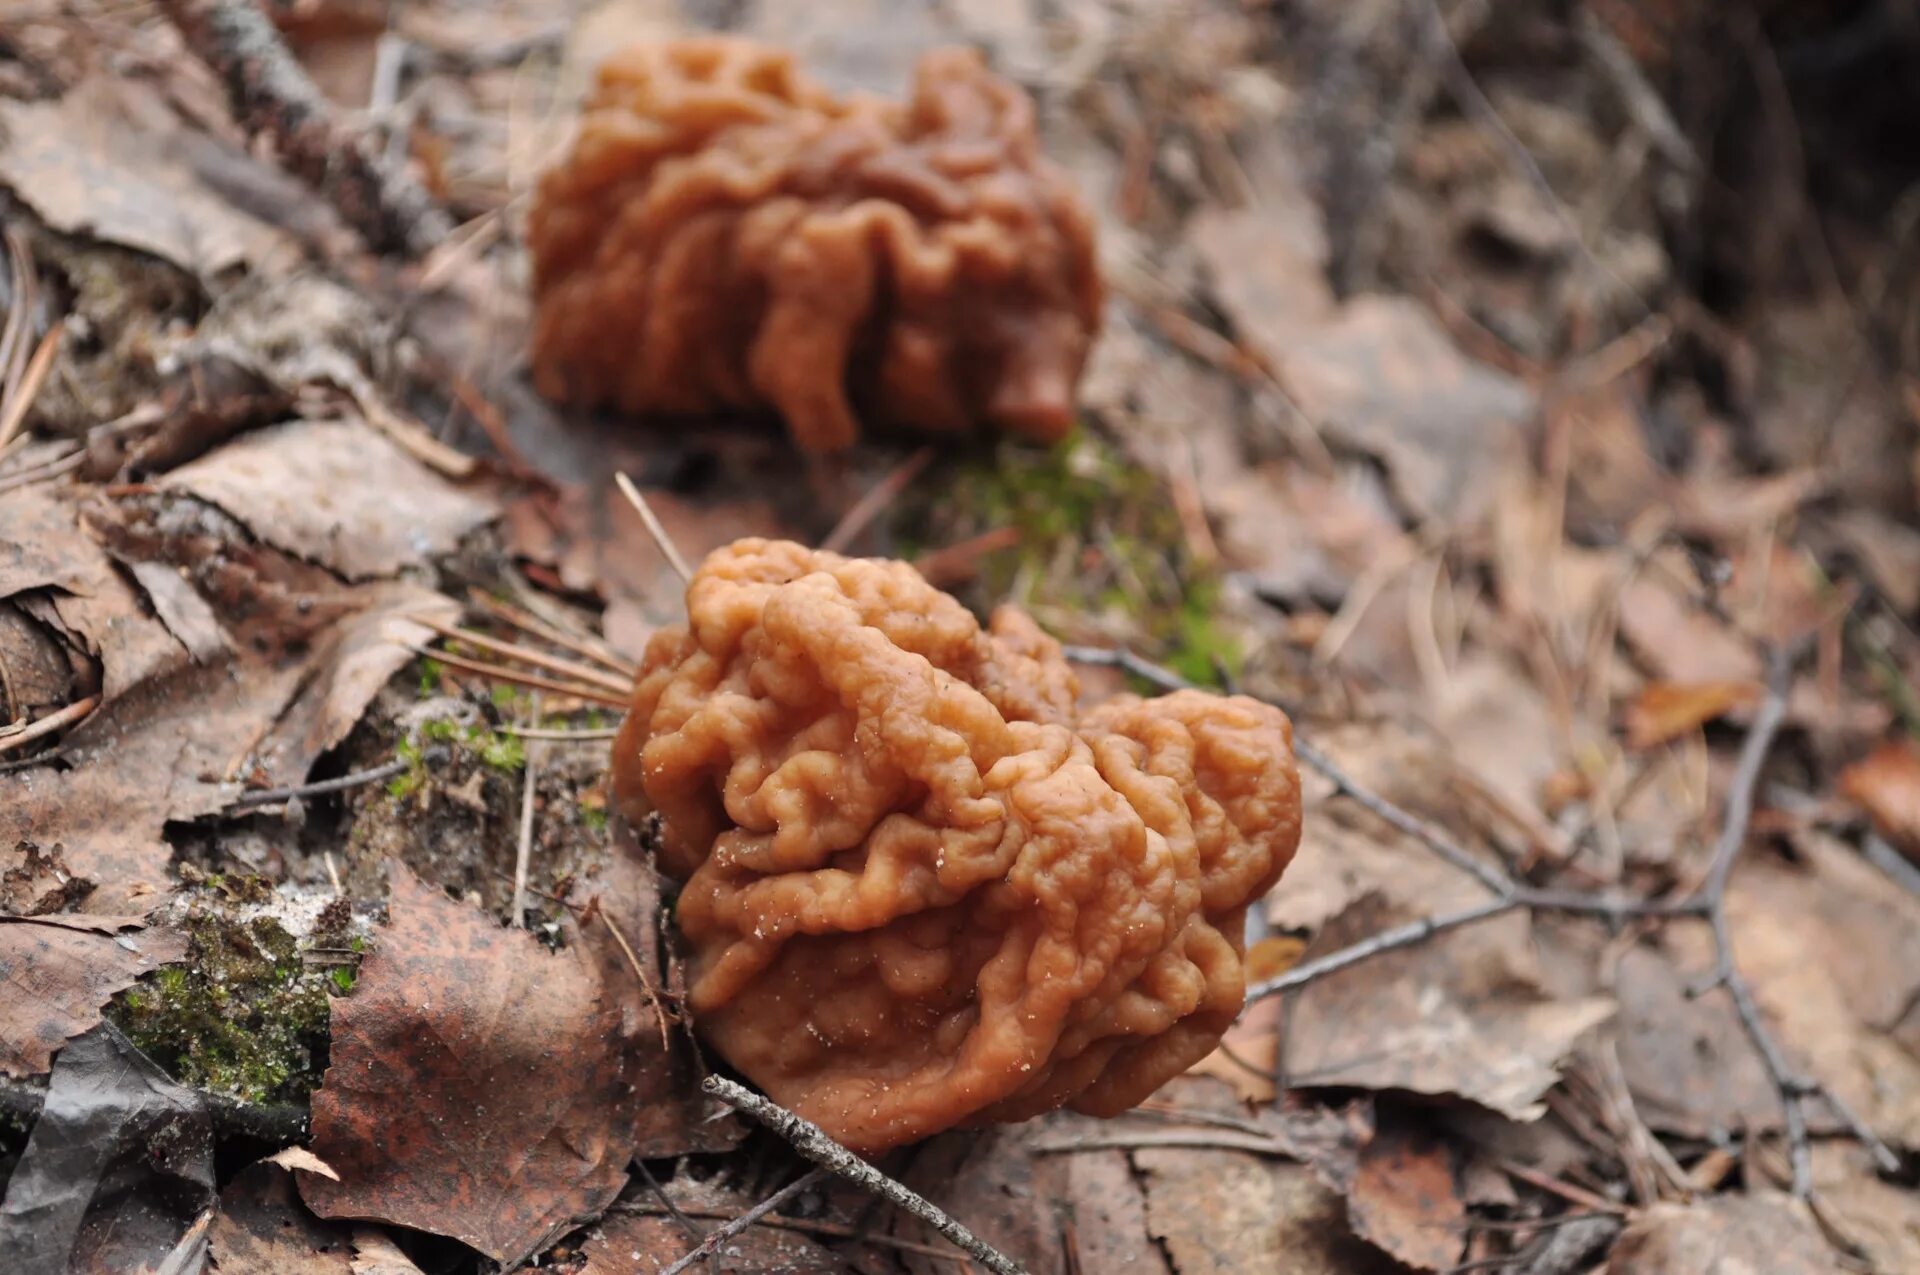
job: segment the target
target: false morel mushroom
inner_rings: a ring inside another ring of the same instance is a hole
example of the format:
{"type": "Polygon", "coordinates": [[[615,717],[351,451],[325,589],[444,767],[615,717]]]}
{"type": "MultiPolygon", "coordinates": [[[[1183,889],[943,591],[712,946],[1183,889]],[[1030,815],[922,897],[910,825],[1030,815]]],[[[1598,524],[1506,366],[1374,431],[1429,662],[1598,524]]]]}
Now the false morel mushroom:
{"type": "Polygon", "coordinates": [[[570,155],[542,179],[528,226],[537,308],[531,363],[540,391],[561,402],[641,413],[696,413],[772,406],[803,449],[832,452],[856,441],[860,418],[926,432],[960,432],[982,424],[1051,442],[1071,427],[1074,389],[1098,324],[1101,296],[1090,213],[1061,173],[1040,156],[1031,100],[967,50],[936,51],[922,58],[908,102],[832,94],[800,73],[786,52],[732,37],[638,44],[602,65],[570,155]]]}
{"type": "Polygon", "coordinates": [[[652,817],[660,866],[683,883],[675,918],[693,958],[688,999],[698,1031],[730,1063],[777,1100],[860,1151],[873,1152],[959,1125],[1021,1119],[1063,1105],[1103,1116],[1128,1109],[1212,1050],[1243,1004],[1246,910],[1275,883],[1297,847],[1302,809],[1289,720],[1276,707],[1189,690],[1149,700],[1125,694],[1085,711],[1059,646],[1020,611],[1002,607],[987,627],[903,562],[849,559],[785,542],[743,539],[708,556],[687,588],[688,621],[653,638],[614,754],[613,783],[622,814],[637,824],[652,817]]]}

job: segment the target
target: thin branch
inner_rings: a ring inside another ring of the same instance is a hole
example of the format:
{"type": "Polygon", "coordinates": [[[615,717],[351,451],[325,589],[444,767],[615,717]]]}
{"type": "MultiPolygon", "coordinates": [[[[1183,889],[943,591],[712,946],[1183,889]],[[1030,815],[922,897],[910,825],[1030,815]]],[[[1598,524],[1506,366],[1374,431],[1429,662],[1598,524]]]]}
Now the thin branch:
{"type": "Polygon", "coordinates": [[[631,680],[637,671],[634,665],[622,659],[590,637],[569,634],[556,625],[526,610],[495,598],[479,590],[469,590],[470,601],[498,619],[562,648],[606,666],[611,671],[631,680]]]}
{"type": "Polygon", "coordinates": [[[100,697],[94,694],[34,721],[18,731],[0,738],[0,753],[8,752],[51,734],[84,718],[100,704],[100,697]]]}
{"type": "Polygon", "coordinates": [[[570,742],[583,742],[606,741],[616,738],[619,732],[619,728],[589,728],[565,729],[522,727],[504,723],[498,729],[500,733],[531,740],[570,742]]]}
{"type": "Polygon", "coordinates": [[[21,426],[57,354],[64,329],[64,319],[54,323],[35,350],[15,391],[9,395],[0,416],[0,447],[9,442],[21,426]]]}
{"type": "Polygon", "coordinates": [[[703,1080],[703,1090],[750,1116],[790,1143],[800,1154],[921,1219],[996,1275],[1024,1275],[1022,1268],[984,1242],[928,1200],[884,1174],[828,1136],[820,1127],[739,1085],[716,1075],[703,1080]]]}
{"type": "MultiPolygon", "coordinates": [[[[517,842],[511,908],[511,923],[515,928],[524,927],[528,880],[535,823],[535,799],[537,787],[537,768],[539,745],[532,742],[526,747],[521,808],[517,842]]],[[[540,691],[533,692],[530,715],[532,720],[538,721],[540,713],[540,691]]]]}
{"type": "MultiPolygon", "coordinates": [[[[802,1219],[776,1214],[768,1214],[759,1219],[759,1226],[851,1240],[955,1263],[964,1263],[964,1259],[954,1255],[950,1249],[889,1235],[872,1233],[858,1228],[822,1219],[802,1219]]],[[[722,1221],[738,1216],[738,1212],[704,1206],[688,1206],[677,1210],[681,1216],[722,1221]]],[[[669,1214],[673,1206],[666,1209],[632,1202],[616,1202],[608,1211],[639,1216],[660,1216],[669,1214]]]]}
{"type": "Polygon", "coordinates": [[[684,582],[690,582],[693,573],[647,502],[625,473],[615,472],[615,482],[622,494],[637,512],[649,534],[670,566],[684,582]]]}
{"type": "Polygon", "coordinates": [[[1280,975],[1253,985],[1246,990],[1249,1002],[1302,987],[1318,979],[1386,952],[1419,944],[1437,934],[1515,911],[1525,905],[1524,898],[1514,895],[1502,895],[1478,904],[1388,929],[1315,960],[1297,965],[1280,975]]]}
{"type": "Polygon", "coordinates": [[[503,682],[551,692],[616,708],[626,708],[626,699],[600,687],[572,684],[506,667],[469,659],[444,651],[409,643],[408,648],[418,654],[438,661],[448,666],[503,682]]]}
{"type": "Polygon", "coordinates": [[[426,616],[412,615],[407,619],[432,630],[444,638],[462,642],[532,666],[568,676],[584,683],[600,687],[623,696],[630,695],[633,689],[631,679],[517,644],[441,622],[426,616]]]}
{"type": "Polygon", "coordinates": [[[679,1275],[697,1262],[716,1252],[719,1245],[733,1236],[741,1233],[786,1202],[817,1183],[827,1174],[827,1169],[819,1166],[737,1216],[727,1221],[706,1236],[699,1245],[661,1271],[659,1275],[679,1275]]]}
{"type": "Polygon", "coordinates": [[[871,523],[892,504],[933,459],[934,449],[924,445],[878,482],[850,508],[819,546],[823,551],[843,553],[871,523]]]}
{"type": "Polygon", "coordinates": [[[451,220],[404,165],[391,163],[373,138],[354,134],[340,125],[332,108],[261,9],[250,0],[161,0],[161,7],[194,54],[220,75],[238,121],[250,133],[271,138],[288,168],[327,199],[377,250],[400,249],[419,257],[446,238],[453,228],[451,220]]]}
{"type": "Polygon", "coordinates": [[[78,469],[85,460],[86,450],[82,448],[62,455],[54,459],[17,469],[0,477],[0,493],[52,480],[78,469]]]}
{"type": "Polygon", "coordinates": [[[304,784],[245,793],[223,809],[228,813],[334,793],[387,780],[405,772],[410,764],[398,758],[375,767],[330,779],[304,784]]]}

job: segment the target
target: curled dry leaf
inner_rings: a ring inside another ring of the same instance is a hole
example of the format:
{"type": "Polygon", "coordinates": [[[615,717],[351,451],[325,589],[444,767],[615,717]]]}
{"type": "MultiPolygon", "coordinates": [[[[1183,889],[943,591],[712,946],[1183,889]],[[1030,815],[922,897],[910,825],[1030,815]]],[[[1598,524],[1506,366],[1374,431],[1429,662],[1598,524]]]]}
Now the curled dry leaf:
{"type": "Polygon", "coordinates": [[[299,1174],[302,1196],[323,1217],[373,1218],[453,1237],[506,1264],[517,1263],[581,1220],[596,1215],[620,1192],[634,1144],[634,1070],[625,1043],[620,1002],[603,984],[600,971],[578,947],[551,954],[526,932],[505,930],[476,908],[453,901],[397,863],[392,868],[391,921],[362,965],[354,994],[334,1002],[331,1063],[314,1101],[312,1149],[340,1175],[337,1182],[312,1173],[299,1174]]]}
{"type": "Polygon", "coordinates": [[[370,426],[356,421],[295,421],[253,433],[169,474],[162,486],[187,491],[227,511],[268,544],[331,569],[351,581],[388,576],[426,556],[453,550],[462,535],[491,518],[497,510],[492,499],[442,478],[370,426]]]}
{"type": "Polygon", "coordinates": [[[1654,682],[1644,686],[1626,710],[1624,722],[1628,746],[1639,751],[1682,737],[1733,710],[1757,702],[1762,690],[1760,683],[1748,681],[1715,681],[1695,683],[1654,682]]]}
{"type": "Polygon", "coordinates": [[[155,930],[122,936],[89,932],[41,919],[0,917],[0,1073],[15,1076],[37,1075],[50,1069],[53,1055],[71,1038],[99,1024],[106,1000],[145,973],[186,955],[186,941],[179,933],[155,930]]]}
{"type": "Polygon", "coordinates": [[[1907,737],[1887,741],[1868,756],[1844,769],[1839,778],[1839,791],[1866,810],[1878,830],[1912,857],[1920,855],[1920,747],[1907,737]]]}

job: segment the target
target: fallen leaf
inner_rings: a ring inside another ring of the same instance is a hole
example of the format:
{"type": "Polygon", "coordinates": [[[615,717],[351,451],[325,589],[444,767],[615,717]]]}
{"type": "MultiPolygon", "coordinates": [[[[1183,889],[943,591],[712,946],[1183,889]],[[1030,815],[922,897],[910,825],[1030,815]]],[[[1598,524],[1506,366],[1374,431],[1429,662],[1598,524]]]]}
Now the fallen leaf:
{"type": "Polygon", "coordinates": [[[1417,1129],[1408,1121],[1394,1120],[1382,1109],[1373,1138],[1360,1149],[1357,1168],[1347,1194],[1348,1219],[1356,1233],[1406,1265],[1431,1272],[1450,1270],[1461,1260],[1466,1241],[1467,1214],[1456,1183],[1455,1156],[1451,1148],[1429,1132],[1417,1129]]]}
{"type": "Polygon", "coordinates": [[[1920,854],[1920,748],[1910,738],[1902,737],[1883,742],[1873,753],[1843,769],[1837,781],[1840,792],[1863,808],[1881,833],[1911,854],[1920,854]]]}
{"type": "Polygon", "coordinates": [[[1826,1142],[1813,1147],[1813,1178],[1817,1197],[1814,1207],[1823,1224],[1865,1255],[1873,1271],[1887,1274],[1920,1270],[1920,1196],[1909,1188],[1882,1180],[1861,1148],[1838,1142],[1826,1142]]]}
{"type": "Polygon", "coordinates": [[[1164,1245],[1179,1275],[1238,1275],[1253,1271],[1279,1272],[1283,1275],[1388,1275],[1397,1265],[1350,1232],[1341,1196],[1305,1165],[1262,1159],[1244,1152],[1181,1148],[1140,1150],[1132,1154],[1146,1187],[1148,1231],[1164,1245]]]}
{"type": "Polygon", "coordinates": [[[137,590],[125,579],[103,547],[82,528],[79,502],[62,492],[36,487],[10,493],[0,504],[0,598],[46,588],[52,615],[37,607],[31,608],[38,619],[75,634],[101,661],[104,671],[104,697],[109,703],[135,685],[188,663],[187,651],[143,605],[137,590]]]}
{"type": "Polygon", "coordinates": [[[1609,1275],[1738,1275],[1749,1272],[1771,1275],[1829,1275],[1838,1267],[1837,1258],[1805,1206],[1780,1193],[1712,1196],[1689,1204],[1664,1202],[1653,1205],[1631,1221],[1614,1246],[1606,1268],[1609,1275]]]}
{"type": "Polygon", "coordinates": [[[301,1204],[288,1169],[263,1160],[242,1170],[220,1195],[220,1212],[211,1229],[208,1241],[214,1267],[222,1275],[349,1275],[352,1268],[348,1236],[343,1229],[317,1219],[301,1204]]]}
{"type": "Polygon", "coordinates": [[[486,494],[450,482],[407,454],[381,433],[358,421],[294,421],[252,433],[175,470],[160,481],[163,488],[187,491],[228,512],[270,545],[325,566],[351,581],[386,577],[428,556],[453,550],[463,535],[492,518],[498,509],[486,494]]]}
{"type": "MultiPolygon", "coordinates": [[[[1414,946],[1384,953],[1321,979],[1294,993],[1285,1042],[1285,1072],[1295,1085],[1389,1089],[1466,1098],[1516,1119],[1531,1119],[1546,1110],[1540,1099],[1558,1079],[1558,1066],[1582,1034],[1610,1017],[1613,1003],[1603,998],[1554,998],[1542,990],[1528,916],[1516,913],[1447,932],[1414,946]]],[[[1397,906],[1372,893],[1352,905],[1321,929],[1306,957],[1308,962],[1396,925],[1430,914],[1430,908],[1397,906]]]]}
{"type": "Polygon", "coordinates": [[[1700,608],[1663,574],[1657,579],[1645,571],[1623,589],[1619,605],[1620,632],[1641,662],[1659,677],[1671,683],[1694,684],[1722,681],[1761,681],[1762,670],[1759,657],[1750,644],[1731,631],[1727,625],[1700,608]]]}
{"type": "MultiPolygon", "coordinates": [[[[29,102],[0,99],[0,179],[55,229],[124,245],[162,257],[196,275],[210,276],[242,263],[296,250],[288,236],[249,215],[200,180],[193,167],[210,151],[225,150],[207,134],[186,130],[160,91],[145,81],[104,70],[81,81],[57,101],[29,102]]],[[[276,174],[236,153],[225,158],[271,182],[276,174]]]]}
{"type": "Polygon", "coordinates": [[[66,1046],[55,1065],[45,1103],[0,1204],[0,1251],[8,1254],[13,1269],[25,1271],[131,1271],[152,1269],[173,1253],[215,1204],[212,1125],[202,1095],[174,1083],[116,1030],[106,1023],[66,1046]]]}
{"type": "Polygon", "coordinates": [[[354,1228],[352,1243],[354,1254],[351,1265],[353,1275],[421,1275],[420,1268],[384,1233],[372,1227],[360,1226],[354,1228]]]}
{"type": "Polygon", "coordinates": [[[1699,683],[1652,682],[1643,687],[1626,711],[1624,720],[1628,746],[1639,751],[1652,748],[1691,732],[1737,708],[1745,707],[1757,701],[1763,689],[1758,683],[1746,681],[1711,681],[1699,683]]]}
{"type": "Polygon", "coordinates": [[[42,1074],[50,1068],[53,1056],[68,1040],[98,1025],[105,1002],[145,973],[184,957],[187,945],[182,935],[161,929],[117,937],[46,923],[36,918],[0,917],[0,1072],[17,1077],[42,1074]]]}
{"type": "Polygon", "coordinates": [[[598,1214],[623,1186],[633,1145],[633,1076],[620,1034],[619,1009],[577,948],[552,954],[524,931],[504,930],[476,908],[454,902],[396,862],[391,870],[390,922],[361,966],[354,993],[333,1003],[331,1063],[314,1098],[312,1149],[340,1175],[338,1182],[310,1173],[298,1175],[305,1202],[323,1217],[373,1218],[453,1237],[511,1266],[583,1220],[598,1214]]]}
{"type": "Polygon", "coordinates": [[[1870,581],[1900,613],[1910,616],[1920,608],[1920,532],[1875,510],[1863,507],[1837,510],[1829,526],[1839,544],[1858,561],[1870,581]]]}

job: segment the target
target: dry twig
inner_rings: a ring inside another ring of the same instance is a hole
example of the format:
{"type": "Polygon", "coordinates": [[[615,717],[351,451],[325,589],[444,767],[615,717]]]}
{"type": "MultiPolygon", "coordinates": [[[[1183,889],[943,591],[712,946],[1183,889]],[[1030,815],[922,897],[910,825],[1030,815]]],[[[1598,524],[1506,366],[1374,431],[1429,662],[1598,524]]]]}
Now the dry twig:
{"type": "Polygon", "coordinates": [[[100,697],[96,695],[84,698],[38,719],[18,730],[0,738],[0,753],[11,751],[55,732],[84,718],[100,704],[100,697]]]}
{"type": "Polygon", "coordinates": [[[691,582],[692,571],[649,505],[625,473],[615,473],[615,481],[623,496],[637,512],[649,534],[670,566],[684,582],[691,582]]]}
{"type": "Polygon", "coordinates": [[[433,659],[447,666],[504,682],[618,708],[626,707],[626,698],[605,688],[568,683],[506,667],[469,659],[444,651],[409,643],[408,647],[417,654],[433,659]]]}
{"type": "Polygon", "coordinates": [[[697,1246],[665,1268],[659,1275],[678,1275],[697,1262],[714,1254],[721,1243],[747,1229],[786,1202],[817,1183],[828,1171],[822,1167],[814,1169],[725,1223],[706,1236],[697,1246]]]}
{"type": "Polygon", "coordinates": [[[421,256],[452,232],[452,221],[404,166],[391,163],[371,138],[350,135],[335,119],[332,108],[261,9],[249,0],[161,0],[161,7],[195,54],[222,77],[236,117],[249,132],[270,137],[292,171],[322,194],[377,250],[399,249],[421,256]]]}
{"type": "Polygon", "coordinates": [[[304,784],[245,793],[225,807],[225,812],[230,813],[338,792],[387,780],[407,771],[409,763],[400,759],[395,759],[375,767],[330,779],[304,784]]]}
{"type": "MultiPolygon", "coordinates": [[[[1524,909],[1597,916],[1613,920],[1694,918],[1709,925],[1716,950],[1716,966],[1702,992],[1722,987],[1729,994],[1744,1030],[1767,1071],[1782,1103],[1794,1195],[1805,1200],[1812,1197],[1809,1139],[1804,1105],[1818,1096],[1886,1171],[1898,1170],[1898,1158],[1837,1095],[1793,1069],[1761,1015],[1749,984],[1735,965],[1724,905],[1728,883],[1750,823],[1760,772],[1784,718],[1792,679],[1792,658],[1786,651],[1768,650],[1768,691],[1743,745],[1706,877],[1697,889],[1683,898],[1643,900],[1534,887],[1475,857],[1446,834],[1358,782],[1313,745],[1296,738],[1296,752],[1302,762],[1331,780],[1339,791],[1492,891],[1492,898],[1460,909],[1391,928],[1248,988],[1248,1002],[1292,990],[1386,952],[1416,945],[1439,933],[1524,909]]],[[[1068,647],[1068,659],[1116,667],[1165,691],[1190,688],[1189,681],[1124,649],[1068,647]]]]}
{"type": "Polygon", "coordinates": [[[829,1137],[822,1129],[766,1098],[722,1077],[710,1076],[703,1081],[703,1090],[754,1118],[791,1144],[801,1155],[890,1202],[922,1220],[997,1275],[1023,1275],[1022,1268],[984,1242],[934,1204],[883,1173],[829,1137]]]}

